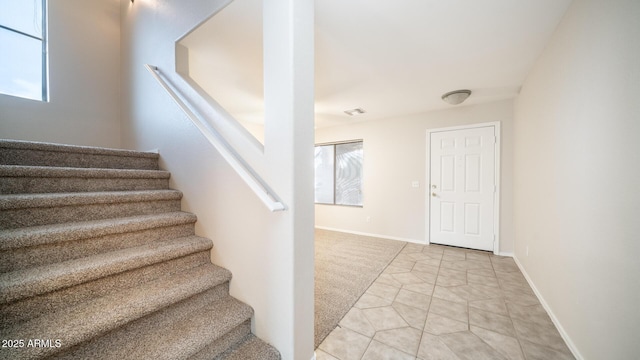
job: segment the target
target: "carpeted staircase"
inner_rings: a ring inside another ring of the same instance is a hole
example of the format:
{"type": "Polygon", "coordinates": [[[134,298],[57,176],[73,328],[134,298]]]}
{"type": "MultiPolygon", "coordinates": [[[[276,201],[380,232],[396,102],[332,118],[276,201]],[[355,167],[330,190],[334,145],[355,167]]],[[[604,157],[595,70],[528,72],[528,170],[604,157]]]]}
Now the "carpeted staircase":
{"type": "Polygon", "coordinates": [[[262,359],[281,359],[278,351],[251,334],[250,323],[253,311],[249,306],[231,297],[228,292],[231,272],[210,263],[211,240],[196,236],[194,231],[195,215],[181,211],[181,192],[169,189],[169,172],[159,170],[158,154],[119,150],[5,140],[0,140],[0,341],[0,359],[60,358],[65,359],[262,359]]]}

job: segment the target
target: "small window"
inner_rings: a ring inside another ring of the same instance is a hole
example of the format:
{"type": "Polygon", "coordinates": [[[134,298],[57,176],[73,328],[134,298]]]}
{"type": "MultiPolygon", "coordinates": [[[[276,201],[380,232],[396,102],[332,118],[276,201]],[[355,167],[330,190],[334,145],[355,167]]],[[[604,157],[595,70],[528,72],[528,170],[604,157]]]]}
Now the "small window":
{"type": "Polygon", "coordinates": [[[0,60],[0,93],[13,96],[42,101],[47,101],[47,54],[46,31],[46,0],[0,0],[0,60]]]}
{"type": "Polygon", "coordinates": [[[315,202],[321,204],[329,204],[353,206],[363,206],[362,196],[363,174],[363,140],[338,143],[317,145],[315,148],[315,202]]]}

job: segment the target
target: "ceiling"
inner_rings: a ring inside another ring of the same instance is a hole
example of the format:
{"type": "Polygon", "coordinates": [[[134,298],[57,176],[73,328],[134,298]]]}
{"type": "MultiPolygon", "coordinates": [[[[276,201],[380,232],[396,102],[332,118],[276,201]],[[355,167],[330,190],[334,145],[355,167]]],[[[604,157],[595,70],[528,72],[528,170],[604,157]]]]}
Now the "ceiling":
{"type": "MultiPolygon", "coordinates": [[[[458,89],[470,89],[474,94],[462,106],[495,101],[515,97],[525,78],[572,0],[400,0],[392,1],[338,0],[316,0],[316,51],[316,127],[322,127],[422,113],[452,106],[440,100],[443,93],[458,89]],[[361,107],[367,113],[351,117],[343,111],[361,107]]],[[[262,85],[261,0],[236,0],[182,41],[190,49],[190,75],[224,107],[242,121],[256,123],[262,120],[262,85]]]]}

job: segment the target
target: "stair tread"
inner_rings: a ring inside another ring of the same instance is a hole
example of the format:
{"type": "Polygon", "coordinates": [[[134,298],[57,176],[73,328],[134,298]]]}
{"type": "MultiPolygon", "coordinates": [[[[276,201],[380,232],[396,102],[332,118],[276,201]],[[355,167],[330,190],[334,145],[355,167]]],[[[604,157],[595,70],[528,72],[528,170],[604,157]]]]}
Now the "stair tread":
{"type": "Polygon", "coordinates": [[[196,353],[208,345],[214,340],[219,339],[227,333],[251,318],[253,314],[252,308],[236,299],[228,295],[222,298],[212,301],[201,307],[194,309],[188,309],[188,314],[183,310],[179,312],[166,314],[162,313],[154,314],[155,318],[139,323],[131,323],[120,333],[113,333],[109,335],[108,341],[101,341],[99,345],[94,343],[94,347],[107,347],[101,350],[91,349],[92,354],[81,354],[86,356],[100,354],[102,359],[171,359],[186,358],[196,353]],[[128,341],[131,336],[136,338],[135,342],[128,341]]]}
{"type": "Polygon", "coordinates": [[[115,169],[105,168],[87,168],[65,167],[41,166],[9,165],[0,165],[0,177],[71,177],[94,178],[155,178],[166,179],[170,178],[170,172],[162,170],[115,169]]]}
{"type": "Polygon", "coordinates": [[[206,264],[174,275],[120,291],[51,313],[46,313],[36,318],[13,327],[0,328],[0,335],[6,339],[61,339],[63,344],[60,349],[42,348],[34,348],[34,353],[44,354],[64,350],[112,330],[214,287],[230,280],[231,276],[229,271],[211,264],[206,264]]]}
{"type": "Polygon", "coordinates": [[[180,211],[181,192],[169,189],[170,172],[159,170],[159,153],[0,139],[0,248],[2,263],[0,277],[0,339],[43,339],[62,346],[18,349],[10,354],[3,350],[0,356],[10,355],[19,358],[43,358],[172,359],[183,358],[245,360],[280,360],[278,351],[250,333],[253,308],[229,295],[230,271],[210,263],[211,240],[194,235],[195,215],[180,211]]]}
{"type": "Polygon", "coordinates": [[[43,142],[26,141],[16,140],[0,139],[0,148],[7,148],[29,150],[34,150],[52,152],[81,153],[85,154],[104,155],[127,157],[136,157],[159,158],[159,154],[155,152],[148,152],[100,147],[58,144],[43,142]]]}
{"type": "Polygon", "coordinates": [[[177,190],[140,190],[138,191],[121,191],[61,193],[25,194],[16,194],[0,195],[0,210],[27,208],[84,205],[95,204],[124,203],[144,201],[171,200],[178,200],[182,198],[182,193],[177,190]]]}
{"type": "Polygon", "coordinates": [[[146,244],[141,246],[133,247],[53,264],[18,270],[6,273],[0,274],[0,283],[3,290],[0,294],[0,303],[6,303],[18,300],[26,297],[38,295],[84,283],[89,281],[176,258],[211,249],[212,245],[211,240],[196,236],[190,236],[182,238],[146,244]]]}
{"type": "Polygon", "coordinates": [[[245,340],[239,346],[227,353],[226,353],[219,357],[220,359],[229,360],[278,360],[281,358],[279,352],[272,346],[263,341],[252,334],[249,334],[245,340]]]}
{"type": "Polygon", "coordinates": [[[36,226],[2,230],[0,234],[0,251],[14,249],[22,247],[32,246],[71,241],[88,238],[137,231],[182,224],[195,223],[198,218],[193,213],[181,212],[169,212],[157,214],[143,215],[110,219],[106,219],[36,226]]]}

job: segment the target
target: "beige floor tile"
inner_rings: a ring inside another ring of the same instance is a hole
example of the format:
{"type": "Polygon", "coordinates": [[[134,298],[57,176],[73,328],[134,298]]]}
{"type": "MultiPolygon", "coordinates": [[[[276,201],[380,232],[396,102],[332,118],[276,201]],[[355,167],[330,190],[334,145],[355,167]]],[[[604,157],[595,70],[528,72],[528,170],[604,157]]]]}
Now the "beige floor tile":
{"type": "Polygon", "coordinates": [[[392,306],[408,324],[412,327],[422,331],[427,317],[427,310],[425,310],[406,305],[398,302],[393,302],[392,306]]]}
{"type": "Polygon", "coordinates": [[[391,266],[402,268],[406,269],[411,270],[415,264],[415,261],[403,260],[393,260],[390,265],[391,266]]]}
{"type": "Polygon", "coordinates": [[[516,331],[513,326],[511,318],[507,316],[504,316],[478,309],[474,308],[469,308],[469,315],[470,325],[478,326],[485,329],[490,330],[509,336],[516,337],[516,331]]]}
{"type": "Polygon", "coordinates": [[[316,360],[341,360],[333,356],[319,349],[315,350],[316,360]]]}
{"type": "Polygon", "coordinates": [[[441,268],[446,269],[450,269],[462,271],[466,271],[467,269],[467,264],[466,260],[451,261],[443,260],[441,263],[441,268]]]}
{"type": "Polygon", "coordinates": [[[461,279],[442,275],[439,275],[437,278],[436,285],[447,287],[458,286],[467,284],[466,280],[466,276],[465,275],[465,279],[461,279]]]}
{"type": "Polygon", "coordinates": [[[470,326],[470,330],[490,346],[506,358],[510,360],[524,360],[524,358],[519,341],[515,338],[511,337],[495,332],[474,326],[470,326]]]}
{"type": "Polygon", "coordinates": [[[406,272],[410,272],[411,270],[411,268],[407,268],[390,265],[382,272],[385,274],[394,274],[406,272]]]}
{"type": "Polygon", "coordinates": [[[415,261],[428,260],[432,259],[430,255],[426,253],[418,252],[420,253],[411,253],[406,255],[415,261]]]}
{"type": "Polygon", "coordinates": [[[425,360],[460,360],[460,358],[454,354],[452,350],[446,345],[441,341],[439,337],[425,332],[423,334],[418,352],[418,359],[425,360]]]}
{"type": "Polygon", "coordinates": [[[471,269],[473,270],[468,270],[467,273],[472,273],[476,275],[487,277],[497,278],[495,272],[491,269],[471,269]]]}
{"type": "Polygon", "coordinates": [[[401,274],[396,274],[392,275],[394,279],[403,284],[404,285],[420,283],[424,282],[425,281],[421,278],[417,276],[412,273],[399,273],[401,274]]]}
{"type": "Polygon", "coordinates": [[[514,303],[526,306],[530,305],[534,305],[541,304],[536,296],[532,294],[528,294],[520,292],[515,292],[511,290],[507,289],[502,289],[502,295],[506,302],[510,303],[514,303]]]}
{"type": "Polygon", "coordinates": [[[386,300],[382,298],[369,294],[365,293],[359,299],[354,306],[361,309],[373,308],[378,307],[389,306],[394,301],[390,300],[386,300]]]}
{"type": "Polygon", "coordinates": [[[536,305],[524,306],[514,303],[508,303],[507,306],[509,314],[512,318],[520,320],[548,326],[554,326],[552,321],[545,310],[543,306],[539,304],[536,305]]]}
{"type": "Polygon", "coordinates": [[[400,315],[394,308],[390,306],[377,308],[365,309],[364,308],[363,312],[369,321],[377,331],[404,327],[408,327],[409,325],[400,315]]]}
{"type": "Polygon", "coordinates": [[[438,254],[442,255],[444,252],[445,247],[438,245],[434,244],[430,244],[430,245],[425,246],[422,251],[423,253],[438,254]]]}
{"type": "Polygon", "coordinates": [[[373,283],[367,290],[365,293],[379,297],[383,299],[393,301],[400,290],[400,288],[389,285],[378,283],[373,283]]]}
{"type": "Polygon", "coordinates": [[[438,274],[439,276],[443,276],[460,279],[462,280],[466,280],[466,269],[457,269],[445,268],[442,265],[438,274]]]}
{"type": "Polygon", "coordinates": [[[439,273],[440,260],[431,259],[429,260],[424,260],[416,262],[414,266],[413,271],[425,272],[428,273],[436,275],[439,273]]]}
{"type": "Polygon", "coordinates": [[[459,303],[466,304],[467,304],[467,300],[453,292],[448,288],[436,285],[434,288],[433,297],[437,297],[446,300],[459,303]]]}
{"type": "Polygon", "coordinates": [[[430,333],[434,335],[438,335],[457,332],[464,331],[468,330],[469,327],[467,323],[455,320],[433,313],[429,313],[425,324],[424,331],[430,333]]]}
{"type": "Polygon", "coordinates": [[[503,260],[500,260],[496,261],[492,261],[493,268],[497,273],[497,271],[504,272],[519,272],[519,270],[516,264],[512,262],[508,262],[503,260]]]}
{"type": "Polygon", "coordinates": [[[429,310],[430,313],[433,313],[463,322],[468,323],[469,319],[466,305],[445,300],[437,298],[433,298],[430,305],[429,310]]]}
{"type": "Polygon", "coordinates": [[[469,331],[464,331],[451,334],[441,335],[439,339],[444,343],[462,360],[505,360],[507,359],[477,336],[469,331]]]}
{"type": "Polygon", "coordinates": [[[408,243],[403,249],[403,251],[412,252],[422,252],[425,247],[425,245],[416,244],[410,243],[408,243]]]}
{"type": "Polygon", "coordinates": [[[552,323],[546,324],[533,323],[517,319],[513,319],[513,323],[516,329],[519,338],[534,343],[559,351],[564,352],[568,351],[568,349],[560,334],[552,323]]]}
{"type": "Polygon", "coordinates": [[[443,255],[460,256],[465,257],[466,255],[467,250],[465,249],[452,247],[446,246],[444,248],[443,255]]]}
{"type": "Polygon", "coordinates": [[[370,344],[361,360],[414,360],[415,357],[398,350],[379,342],[374,340],[370,344]]]}
{"type": "Polygon", "coordinates": [[[449,290],[455,294],[468,301],[482,300],[500,297],[502,296],[502,293],[494,288],[475,284],[469,285],[462,285],[453,287],[449,287],[449,290]]]}
{"type": "Polygon", "coordinates": [[[324,341],[320,344],[319,349],[340,360],[360,360],[372,339],[365,336],[344,328],[338,327],[330,333],[324,341]]]}
{"type": "Polygon", "coordinates": [[[417,277],[424,281],[429,283],[434,284],[436,283],[437,275],[435,274],[413,270],[411,273],[412,274],[417,277]]]}
{"type": "Polygon", "coordinates": [[[431,296],[433,294],[434,286],[433,284],[426,282],[421,282],[423,283],[415,284],[403,285],[402,288],[403,289],[431,296]]]}
{"type": "Polygon", "coordinates": [[[474,297],[479,299],[484,298],[488,299],[495,298],[502,298],[502,291],[497,291],[495,287],[486,285],[478,284],[470,284],[471,291],[474,297]]]}
{"type": "Polygon", "coordinates": [[[504,300],[500,298],[495,299],[477,300],[473,301],[469,301],[469,307],[475,308],[486,311],[501,315],[509,316],[509,314],[504,300]]]}
{"type": "Polygon", "coordinates": [[[571,353],[558,351],[536,344],[529,342],[525,340],[521,340],[522,349],[525,355],[527,360],[547,360],[551,359],[556,360],[574,360],[575,358],[571,353]]]}
{"type": "Polygon", "coordinates": [[[517,360],[560,359],[575,359],[512,258],[497,256],[489,253],[433,245],[423,246],[409,243],[381,274],[316,351],[318,360],[383,359],[403,360],[408,359],[430,360],[501,359],[517,360]]]}
{"type": "Polygon", "coordinates": [[[524,284],[528,284],[526,279],[523,274],[519,271],[508,272],[504,272],[496,269],[495,274],[496,272],[496,277],[502,280],[507,280],[512,282],[516,282],[524,284]]]}
{"type": "Polygon", "coordinates": [[[403,352],[414,356],[416,355],[419,347],[422,331],[411,327],[405,327],[407,328],[402,328],[380,331],[376,333],[373,339],[378,341],[403,352]]]}
{"type": "Polygon", "coordinates": [[[488,259],[489,258],[485,258],[486,260],[469,259],[469,254],[467,254],[467,258],[466,265],[467,270],[476,270],[480,269],[493,270],[493,267],[491,263],[488,259]]]}
{"type": "Polygon", "coordinates": [[[466,258],[467,257],[463,254],[465,253],[460,254],[444,253],[442,257],[442,260],[445,261],[456,261],[465,260],[466,258]]]}
{"type": "Polygon", "coordinates": [[[420,309],[427,310],[431,301],[431,296],[426,295],[424,294],[411,291],[405,289],[401,289],[398,293],[395,299],[396,302],[402,303],[406,305],[412,306],[420,309]]]}
{"type": "Polygon", "coordinates": [[[498,280],[494,277],[490,277],[479,275],[475,273],[472,272],[475,270],[470,270],[467,274],[467,280],[468,284],[476,284],[488,286],[495,288],[499,288],[499,284],[498,280]]]}
{"type": "Polygon", "coordinates": [[[413,256],[415,254],[419,254],[419,255],[423,254],[421,252],[413,253],[402,253],[402,252],[396,256],[397,257],[392,260],[402,260],[414,262],[416,261],[413,256]]]}
{"type": "Polygon", "coordinates": [[[499,284],[501,289],[533,295],[535,294],[528,283],[519,281],[502,279],[498,279],[499,284]]]}
{"type": "Polygon", "coordinates": [[[475,294],[472,287],[469,285],[462,285],[456,286],[448,287],[448,290],[452,293],[467,301],[486,299],[491,298],[486,296],[480,296],[475,294]]]}
{"type": "Polygon", "coordinates": [[[368,337],[372,337],[375,335],[376,331],[372,324],[369,321],[364,314],[362,310],[354,307],[345,315],[339,323],[340,326],[351,330],[359,333],[368,337]]]}
{"type": "Polygon", "coordinates": [[[467,252],[466,256],[467,260],[481,261],[484,262],[491,264],[491,262],[489,254],[480,252],[467,252]]]}
{"type": "Polygon", "coordinates": [[[383,284],[393,286],[398,288],[402,287],[402,283],[401,283],[394,279],[392,274],[381,274],[376,280],[374,283],[383,284]]]}

